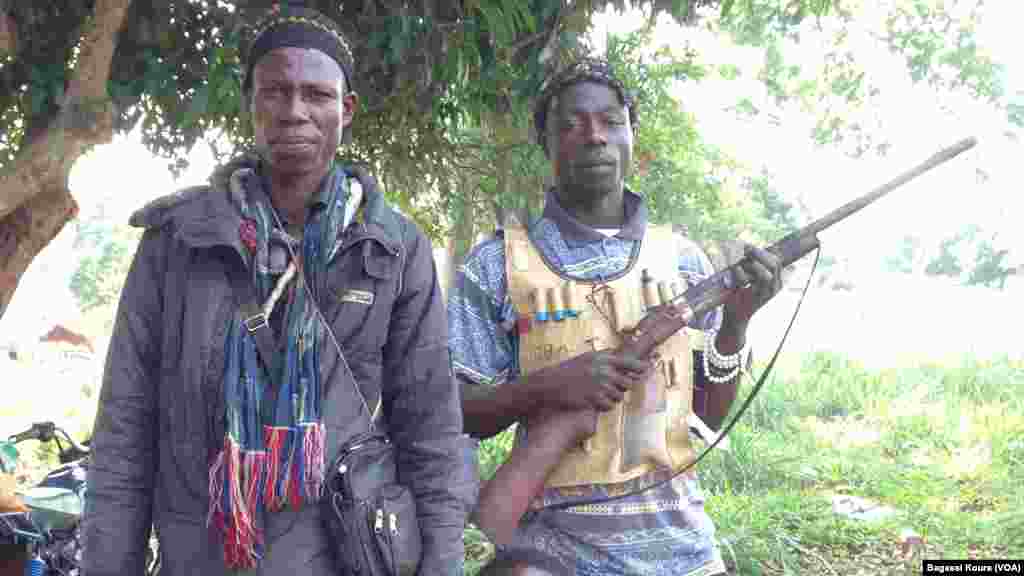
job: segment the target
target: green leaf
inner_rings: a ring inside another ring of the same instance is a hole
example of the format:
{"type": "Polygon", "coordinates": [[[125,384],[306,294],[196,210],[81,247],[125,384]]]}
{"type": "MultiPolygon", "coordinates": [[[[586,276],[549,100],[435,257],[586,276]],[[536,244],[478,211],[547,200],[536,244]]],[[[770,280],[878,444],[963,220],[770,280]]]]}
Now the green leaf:
{"type": "Polygon", "coordinates": [[[1024,103],[1018,103],[1012,102],[1007,105],[1007,114],[1009,122],[1019,127],[1024,128],[1024,103]]]}
{"type": "Polygon", "coordinates": [[[735,107],[736,111],[745,114],[753,116],[759,114],[759,109],[754,104],[751,99],[746,97],[738,101],[735,107]]]}
{"type": "Polygon", "coordinates": [[[727,18],[734,4],[734,0],[723,0],[720,7],[720,15],[723,19],[727,18]]]}
{"type": "Polygon", "coordinates": [[[19,455],[17,448],[14,444],[6,441],[0,441],[0,472],[11,474],[15,472],[19,455]]]}
{"type": "MultiPolygon", "coordinates": [[[[492,35],[496,45],[503,45],[511,43],[514,33],[500,6],[493,5],[490,0],[482,0],[478,8],[483,15],[488,30],[492,35]]],[[[496,2],[500,0],[493,0],[496,2]]]]}
{"type": "Polygon", "coordinates": [[[209,85],[204,85],[198,89],[192,100],[186,112],[184,120],[186,124],[193,124],[208,111],[209,99],[209,85]]]}
{"type": "Polygon", "coordinates": [[[723,79],[730,80],[734,80],[741,75],[741,70],[737,65],[733,64],[724,64],[719,67],[719,74],[723,79]]]}

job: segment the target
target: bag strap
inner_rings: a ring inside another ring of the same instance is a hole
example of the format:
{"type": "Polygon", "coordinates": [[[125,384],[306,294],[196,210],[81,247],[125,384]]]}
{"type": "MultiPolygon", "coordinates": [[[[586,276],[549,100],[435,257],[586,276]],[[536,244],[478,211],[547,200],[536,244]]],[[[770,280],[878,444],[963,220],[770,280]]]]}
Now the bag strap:
{"type": "Polygon", "coordinates": [[[254,339],[261,362],[271,387],[276,388],[275,383],[279,376],[280,358],[272,331],[269,325],[269,319],[264,313],[254,284],[244,270],[234,266],[228,275],[234,298],[241,313],[243,326],[254,339]]]}
{"type": "Polygon", "coordinates": [[[244,265],[230,267],[228,275],[235,301],[242,315],[242,325],[253,337],[262,368],[266,376],[270,401],[261,402],[261,421],[265,423],[270,421],[276,407],[280,387],[277,382],[281,376],[281,357],[267,317],[262,309],[256,288],[244,265]]]}
{"type": "MultiPolygon", "coordinates": [[[[305,272],[300,265],[295,278],[297,289],[304,290],[309,301],[330,342],[335,350],[340,364],[349,380],[362,408],[357,417],[364,420],[367,431],[371,433],[378,431],[374,418],[376,410],[371,410],[356,378],[347,360],[340,344],[330,323],[322,311],[318,301],[308,284],[305,272]]],[[[271,341],[267,319],[259,306],[259,302],[250,297],[249,299],[241,299],[243,313],[247,319],[246,326],[254,336],[261,351],[268,348],[267,344],[260,344],[260,338],[271,341]],[[260,336],[261,331],[267,335],[260,336]],[[251,327],[248,320],[252,320],[251,327]]],[[[283,231],[284,227],[275,208],[268,202],[271,214],[276,225],[283,231]]],[[[293,247],[289,243],[286,248],[293,261],[298,262],[299,258],[293,247]]],[[[378,403],[383,402],[383,386],[380,387],[378,403]]],[[[276,358],[277,355],[261,352],[262,356],[276,358]]],[[[361,212],[363,207],[357,208],[357,214],[361,212]]],[[[252,287],[251,282],[246,282],[246,286],[252,287]]],[[[326,382],[322,389],[327,389],[326,382]]],[[[233,282],[238,286],[236,278],[233,282]]]]}
{"type": "MultiPolygon", "coordinates": [[[[277,352],[277,348],[269,323],[269,319],[264,312],[254,285],[244,266],[231,266],[228,275],[234,297],[243,318],[243,326],[253,337],[275,399],[279,388],[273,384],[280,375],[281,355],[277,352]]],[[[334,332],[307,283],[305,273],[300,266],[295,280],[299,288],[304,290],[316,314],[338,355],[338,359],[351,382],[363,409],[360,414],[365,420],[368,431],[375,432],[374,412],[370,408],[350,367],[334,332]]],[[[257,189],[257,198],[265,201],[276,224],[280,229],[285,230],[276,210],[263,193],[257,189]]],[[[298,261],[298,256],[290,244],[286,246],[293,261],[298,261]]],[[[263,403],[265,409],[273,409],[276,401],[272,403],[263,403]]],[[[381,389],[379,402],[383,400],[383,389],[381,389]]]]}

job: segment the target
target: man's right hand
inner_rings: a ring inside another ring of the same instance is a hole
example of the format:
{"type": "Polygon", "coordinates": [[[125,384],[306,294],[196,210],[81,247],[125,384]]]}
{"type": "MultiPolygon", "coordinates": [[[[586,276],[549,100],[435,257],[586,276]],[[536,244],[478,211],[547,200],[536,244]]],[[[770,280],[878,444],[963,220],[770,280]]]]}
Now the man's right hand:
{"type": "Polygon", "coordinates": [[[609,350],[588,352],[565,361],[538,371],[526,377],[528,386],[532,386],[541,399],[542,410],[589,410],[608,411],[623,399],[624,393],[634,386],[643,383],[654,369],[654,364],[648,360],[643,360],[609,350]]]}
{"type": "Polygon", "coordinates": [[[646,381],[653,374],[654,362],[626,356],[614,350],[588,352],[565,361],[519,377],[513,385],[486,388],[478,386],[465,386],[463,397],[464,423],[466,432],[477,438],[488,438],[500,432],[513,423],[549,411],[593,410],[603,412],[609,411],[622,400],[626,391],[646,381]]]}

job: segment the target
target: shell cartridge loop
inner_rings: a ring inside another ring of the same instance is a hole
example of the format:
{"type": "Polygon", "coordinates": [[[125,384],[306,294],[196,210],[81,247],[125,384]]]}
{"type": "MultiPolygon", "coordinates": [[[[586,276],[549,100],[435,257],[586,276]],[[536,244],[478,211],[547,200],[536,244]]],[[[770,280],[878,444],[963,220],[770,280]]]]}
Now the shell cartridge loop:
{"type": "Polygon", "coordinates": [[[607,303],[611,309],[610,314],[612,322],[612,329],[619,333],[627,331],[630,327],[626,315],[627,312],[626,295],[621,293],[610,287],[606,291],[607,303]]]}
{"type": "Polygon", "coordinates": [[[676,358],[668,358],[666,361],[668,375],[666,388],[672,388],[681,385],[683,382],[683,375],[679,369],[676,358]]]}

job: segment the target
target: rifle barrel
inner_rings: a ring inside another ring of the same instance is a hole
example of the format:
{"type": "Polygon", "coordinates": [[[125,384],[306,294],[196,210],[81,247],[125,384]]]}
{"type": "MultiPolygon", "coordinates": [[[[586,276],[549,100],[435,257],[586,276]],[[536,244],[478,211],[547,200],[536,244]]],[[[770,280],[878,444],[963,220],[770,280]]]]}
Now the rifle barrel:
{"type": "Polygon", "coordinates": [[[772,245],[769,249],[781,257],[783,266],[787,266],[817,247],[817,241],[809,240],[822,231],[853,214],[897,188],[926,172],[968,150],[976,145],[977,141],[975,137],[969,137],[937,152],[918,165],[868,193],[844,204],[798,231],[794,232],[772,245]]]}
{"type": "MultiPolygon", "coordinates": [[[[623,350],[644,358],[669,337],[706,311],[723,303],[730,293],[739,287],[732,286],[732,269],[738,263],[717,272],[673,299],[668,304],[654,308],[637,326],[640,335],[624,343],[623,350]],[[683,300],[684,304],[674,304],[679,300],[683,300]]],[[[920,164],[870,192],[849,202],[803,228],[788,235],[767,248],[780,258],[784,268],[818,247],[817,233],[848,217],[887,193],[976,145],[976,138],[970,137],[939,151],[920,164]]]]}

